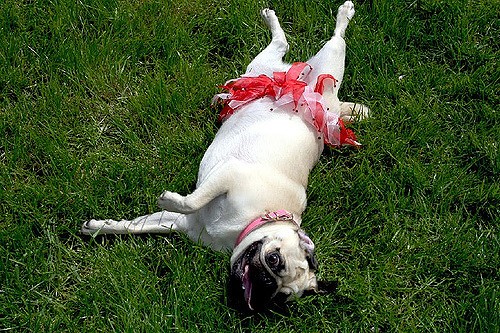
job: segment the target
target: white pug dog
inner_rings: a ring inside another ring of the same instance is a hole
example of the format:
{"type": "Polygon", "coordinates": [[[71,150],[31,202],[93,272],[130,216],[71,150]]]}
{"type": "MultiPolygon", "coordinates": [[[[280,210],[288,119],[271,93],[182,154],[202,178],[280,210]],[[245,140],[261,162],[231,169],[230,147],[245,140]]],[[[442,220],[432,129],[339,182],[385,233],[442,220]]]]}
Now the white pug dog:
{"type": "Polygon", "coordinates": [[[305,63],[286,64],[281,60],[289,47],[274,11],[267,9],[262,10],[262,16],[272,34],[272,41],[248,66],[245,74],[239,79],[228,81],[225,87],[229,92],[215,96],[223,108],[221,114],[222,125],[201,161],[196,190],[186,196],[166,191],[157,199],[162,211],[137,218],[131,221],[92,220],[82,225],[83,234],[123,234],[184,232],[194,241],[199,241],[215,250],[232,250],[231,262],[230,291],[233,306],[254,310],[263,309],[274,301],[281,301],[300,296],[306,291],[318,291],[318,284],[315,273],[317,265],[314,255],[314,244],[300,227],[302,214],[306,207],[306,190],[309,173],[318,160],[325,143],[332,146],[357,145],[353,132],[345,128],[344,122],[366,117],[369,111],[367,107],[359,104],[339,102],[337,94],[344,75],[345,42],[343,38],[347,26],[354,13],[354,3],[347,1],[339,7],[334,35],[315,56],[305,63]]]}

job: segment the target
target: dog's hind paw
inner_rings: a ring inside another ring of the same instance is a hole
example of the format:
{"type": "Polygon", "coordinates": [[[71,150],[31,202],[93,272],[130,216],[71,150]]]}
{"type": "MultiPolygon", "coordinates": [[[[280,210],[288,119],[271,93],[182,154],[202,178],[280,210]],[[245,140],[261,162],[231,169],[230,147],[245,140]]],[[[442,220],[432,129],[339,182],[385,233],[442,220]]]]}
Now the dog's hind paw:
{"type": "Polygon", "coordinates": [[[360,121],[370,117],[370,108],[362,104],[356,103],[344,102],[340,102],[340,117],[344,122],[351,123],[355,121],[360,121]]]}
{"type": "Polygon", "coordinates": [[[344,4],[339,7],[337,17],[336,26],[334,34],[337,36],[343,37],[344,35],[349,22],[355,14],[354,5],[351,1],[346,1],[344,4]]]}
{"type": "Polygon", "coordinates": [[[338,12],[338,16],[345,16],[349,21],[353,17],[355,13],[354,6],[353,2],[349,1],[347,1],[342,5],[340,6],[338,12]]]}
{"type": "Polygon", "coordinates": [[[266,8],[261,11],[261,15],[263,19],[268,26],[271,30],[277,26],[279,26],[279,23],[276,15],[274,10],[268,9],[270,8],[266,8]]]}

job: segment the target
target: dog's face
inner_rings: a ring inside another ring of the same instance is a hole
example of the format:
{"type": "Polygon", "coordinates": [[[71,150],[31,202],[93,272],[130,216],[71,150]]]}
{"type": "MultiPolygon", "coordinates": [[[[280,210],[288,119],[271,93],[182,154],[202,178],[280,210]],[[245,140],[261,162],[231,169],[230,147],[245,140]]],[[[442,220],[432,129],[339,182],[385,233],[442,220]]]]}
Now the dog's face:
{"type": "Polygon", "coordinates": [[[307,235],[299,228],[288,223],[277,223],[262,228],[247,236],[241,244],[235,248],[231,259],[230,294],[230,301],[234,307],[250,310],[261,310],[273,303],[280,303],[295,297],[300,297],[305,290],[315,290],[317,286],[315,272],[317,268],[317,264],[314,254],[314,245],[307,235]]]}

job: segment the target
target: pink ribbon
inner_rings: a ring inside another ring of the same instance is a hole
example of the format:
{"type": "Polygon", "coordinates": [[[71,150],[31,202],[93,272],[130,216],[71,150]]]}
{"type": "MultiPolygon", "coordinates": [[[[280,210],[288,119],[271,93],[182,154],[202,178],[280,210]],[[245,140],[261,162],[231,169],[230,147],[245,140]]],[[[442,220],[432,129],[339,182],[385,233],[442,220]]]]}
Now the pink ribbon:
{"type": "Polygon", "coordinates": [[[329,79],[333,80],[335,88],[337,80],[330,74],[319,75],[314,90],[300,79],[308,75],[312,68],[306,63],[293,63],[288,72],[274,72],[272,78],[262,74],[256,77],[243,77],[228,81],[223,87],[229,92],[216,95],[215,100],[222,100],[223,106],[219,118],[222,122],[232,115],[239,108],[259,98],[271,97],[276,101],[276,105],[294,112],[301,116],[307,122],[314,126],[318,132],[322,133],[325,144],[334,147],[346,145],[360,146],[353,131],[347,128],[337,114],[326,109],[322,94],[324,90],[324,80],[329,79]]]}
{"type": "Polygon", "coordinates": [[[250,233],[261,226],[270,222],[285,221],[292,221],[293,223],[297,223],[293,219],[293,215],[285,210],[279,210],[275,212],[268,213],[254,220],[244,228],[244,229],[239,235],[236,240],[235,247],[240,244],[243,239],[250,233]]]}

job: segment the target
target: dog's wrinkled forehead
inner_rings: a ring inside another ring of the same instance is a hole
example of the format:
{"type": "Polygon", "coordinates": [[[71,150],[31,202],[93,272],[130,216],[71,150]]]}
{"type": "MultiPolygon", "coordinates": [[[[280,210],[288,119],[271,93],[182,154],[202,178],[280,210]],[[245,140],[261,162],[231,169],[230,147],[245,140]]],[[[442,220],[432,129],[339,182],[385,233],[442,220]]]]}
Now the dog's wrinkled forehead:
{"type": "Polygon", "coordinates": [[[270,270],[272,274],[275,274],[279,284],[278,292],[288,294],[294,294],[298,296],[305,290],[310,288],[315,282],[315,278],[314,273],[317,268],[317,263],[314,254],[314,244],[310,239],[301,229],[285,238],[275,238],[265,242],[261,254],[264,258],[271,256],[279,256],[280,260],[280,265],[276,268],[269,264],[269,260],[266,261],[266,268],[270,270]]]}
{"type": "MultiPolygon", "coordinates": [[[[275,230],[267,230],[266,235],[247,246],[244,250],[240,249],[238,256],[233,255],[230,283],[233,298],[240,298],[239,303],[243,304],[246,308],[251,310],[264,308],[277,299],[285,300],[294,296],[299,297],[306,290],[315,289],[317,285],[315,273],[317,266],[314,257],[314,244],[299,228],[279,228],[275,230]]],[[[259,235],[253,235],[254,240],[259,235]]]]}

